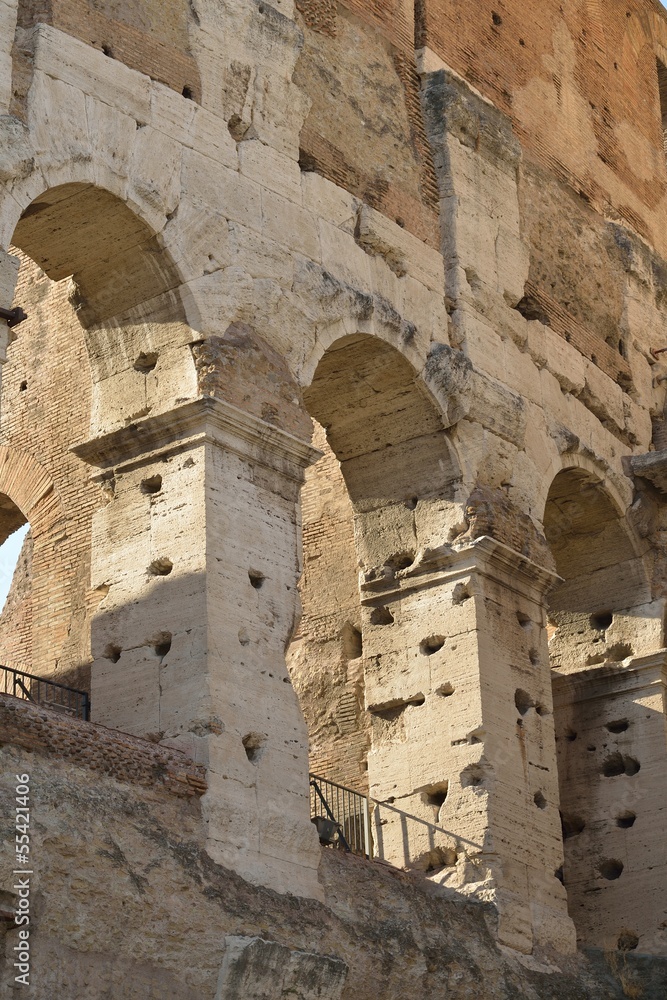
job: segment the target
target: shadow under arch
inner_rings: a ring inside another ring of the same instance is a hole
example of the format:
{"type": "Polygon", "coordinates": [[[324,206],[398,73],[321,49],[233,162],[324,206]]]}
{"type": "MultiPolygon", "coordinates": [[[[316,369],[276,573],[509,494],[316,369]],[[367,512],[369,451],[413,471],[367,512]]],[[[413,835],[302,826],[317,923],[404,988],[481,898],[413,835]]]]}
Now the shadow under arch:
{"type": "Polygon", "coordinates": [[[303,555],[303,573],[300,585],[302,619],[287,654],[290,671],[309,729],[311,770],[361,791],[368,791],[367,755],[371,744],[372,714],[367,710],[364,632],[371,625],[394,622],[390,609],[362,608],[359,576],[390,574],[412,563],[419,549],[447,542],[460,476],[458,459],[439,411],[412,364],[394,347],[376,335],[356,334],[339,337],[323,353],[303,394],[306,408],[316,424],[313,442],[324,454],[307,472],[301,496],[303,555]]]}
{"type": "Polygon", "coordinates": [[[87,182],[74,182],[47,189],[25,208],[14,230],[11,242],[29,255],[55,281],[74,275],[81,294],[80,317],[85,326],[101,322],[150,300],[157,294],[179,286],[180,276],[167,251],[162,248],[157,235],[145,221],[119,197],[106,189],[87,182]]]}
{"type": "Polygon", "coordinates": [[[545,534],[553,556],[556,570],[563,581],[550,595],[549,604],[552,611],[567,611],[593,614],[630,607],[650,601],[651,591],[640,543],[627,519],[621,499],[606,480],[588,468],[572,465],[564,468],[554,478],[548,492],[543,521],[545,534]]]}
{"type": "Polygon", "coordinates": [[[325,429],[329,445],[339,461],[351,500],[357,510],[366,512],[376,506],[439,497],[446,500],[453,499],[455,486],[460,480],[459,461],[442,423],[442,417],[410,362],[395,348],[382,339],[366,334],[344,336],[333,343],[322,355],[310,384],[304,391],[304,400],[309,412],[325,429]]]}

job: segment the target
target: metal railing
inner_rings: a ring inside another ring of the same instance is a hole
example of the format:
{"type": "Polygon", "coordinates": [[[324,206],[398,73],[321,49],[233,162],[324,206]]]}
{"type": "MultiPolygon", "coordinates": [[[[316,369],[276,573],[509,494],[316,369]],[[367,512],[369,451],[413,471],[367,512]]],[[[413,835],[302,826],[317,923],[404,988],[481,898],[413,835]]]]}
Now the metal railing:
{"type": "Polygon", "coordinates": [[[88,693],[28,673],[0,665],[0,692],[21,698],[87,721],[90,719],[90,699],[88,693]]]}
{"type": "Polygon", "coordinates": [[[310,774],[311,817],[317,828],[322,843],[338,847],[350,852],[372,858],[373,852],[370,817],[370,801],[368,797],[320,776],[310,774]]]}

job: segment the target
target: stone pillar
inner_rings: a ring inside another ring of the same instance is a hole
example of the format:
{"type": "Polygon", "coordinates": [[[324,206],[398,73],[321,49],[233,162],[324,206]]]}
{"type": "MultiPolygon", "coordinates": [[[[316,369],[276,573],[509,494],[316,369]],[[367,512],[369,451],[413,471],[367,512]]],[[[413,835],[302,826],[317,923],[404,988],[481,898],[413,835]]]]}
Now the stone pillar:
{"type": "Polygon", "coordinates": [[[459,892],[495,901],[499,912],[499,941],[527,953],[539,942],[568,951],[575,947],[574,930],[567,913],[565,891],[559,879],[563,863],[550,674],[544,598],[557,577],[496,540],[485,537],[458,551],[447,547],[429,552],[390,578],[370,579],[362,583],[367,707],[375,716],[369,774],[371,796],[385,803],[374,811],[377,848],[393,864],[421,867],[436,881],[459,892]]]}
{"type": "Polygon", "coordinates": [[[557,723],[558,759],[565,838],[565,882],[581,945],[667,956],[667,843],[663,834],[667,817],[667,742],[665,726],[665,685],[667,678],[667,650],[661,649],[652,654],[628,658],[621,663],[607,662],[585,670],[554,676],[554,705],[557,723]]]}
{"type": "Polygon", "coordinates": [[[306,728],[285,664],[285,649],[300,611],[297,584],[299,573],[298,500],[305,467],[320,455],[303,440],[222,399],[205,397],[78,447],[77,454],[104,470],[99,476],[109,495],[108,505],[94,517],[92,583],[101,600],[92,631],[92,707],[93,721],[181,748],[208,767],[208,791],[202,801],[208,832],[208,851],[215,860],[253,882],[296,895],[320,897],[317,873],[320,846],[309,816],[308,741],[306,728]]]}

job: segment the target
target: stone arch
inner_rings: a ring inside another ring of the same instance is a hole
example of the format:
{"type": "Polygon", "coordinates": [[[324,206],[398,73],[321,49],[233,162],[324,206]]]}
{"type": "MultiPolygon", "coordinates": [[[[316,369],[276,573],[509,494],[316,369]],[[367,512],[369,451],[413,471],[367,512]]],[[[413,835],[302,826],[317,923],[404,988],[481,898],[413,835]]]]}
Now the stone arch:
{"type": "Polygon", "coordinates": [[[414,561],[419,551],[449,542],[451,526],[461,518],[456,499],[461,470],[440,411],[412,362],[385,338],[361,332],[332,338],[325,350],[321,343],[316,366],[309,362],[310,380],[303,392],[305,406],[317,425],[313,443],[324,455],[307,473],[302,495],[303,550],[304,570],[300,587],[303,610],[301,624],[288,653],[289,667],[309,726],[312,769],[347,785],[367,790],[366,758],[371,740],[371,717],[367,711],[366,666],[362,637],[370,622],[392,622],[391,610],[364,609],[359,581],[394,574],[414,561]]]}
{"type": "Polygon", "coordinates": [[[552,480],[545,505],[543,520],[545,534],[555,561],[556,570],[564,582],[551,593],[550,604],[553,610],[581,613],[594,614],[600,602],[618,610],[650,601],[650,588],[641,546],[626,516],[627,506],[620,492],[607,477],[603,477],[592,462],[580,459],[568,462],[552,480]]]}
{"type": "MultiPolygon", "coordinates": [[[[619,516],[625,515],[633,500],[633,487],[629,478],[618,473],[606,463],[589,454],[585,454],[579,451],[569,451],[559,455],[552,461],[541,480],[536,492],[534,508],[539,518],[543,521],[551,487],[556,477],[563,471],[570,469],[580,469],[589,474],[590,477],[604,484],[604,488],[619,516]]],[[[632,531],[632,527],[628,525],[628,530],[632,531]]],[[[639,540],[635,539],[637,545],[639,540]]]]}
{"type": "Polygon", "coordinates": [[[163,391],[164,382],[180,382],[179,396],[196,395],[196,379],[190,345],[192,337],[180,296],[181,274],[151,221],[164,225],[164,219],[147,221],[145,212],[138,213],[128,200],[107,189],[81,179],[44,190],[42,185],[35,190],[33,179],[16,193],[21,210],[11,234],[5,230],[1,236],[32,258],[52,281],[73,280],[72,298],[89,355],[93,385],[92,432],[109,431],[156,410],[170,409],[174,398],[163,391]]]}

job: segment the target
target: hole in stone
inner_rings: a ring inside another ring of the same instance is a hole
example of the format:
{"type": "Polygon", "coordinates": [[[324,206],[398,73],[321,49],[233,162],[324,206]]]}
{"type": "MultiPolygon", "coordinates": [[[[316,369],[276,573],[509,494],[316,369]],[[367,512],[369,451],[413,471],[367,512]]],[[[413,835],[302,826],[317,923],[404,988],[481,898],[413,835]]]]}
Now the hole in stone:
{"type": "Polygon", "coordinates": [[[558,880],[562,884],[564,884],[564,872],[562,864],[560,867],[555,870],[554,875],[558,880]]]}
{"type": "Polygon", "coordinates": [[[102,51],[104,55],[110,58],[113,58],[113,54],[112,50],[110,46],[106,44],[103,44],[101,48],[102,51]]]}
{"type": "Polygon", "coordinates": [[[412,565],[415,556],[414,552],[405,551],[405,552],[396,553],[386,561],[385,566],[391,571],[396,572],[407,568],[412,565]]]}
{"type": "Polygon", "coordinates": [[[568,727],[564,733],[565,738],[568,742],[572,742],[576,740],[578,735],[575,731],[568,727]]]}
{"type": "Polygon", "coordinates": [[[517,621],[522,628],[526,629],[530,628],[532,622],[531,618],[522,612],[518,611],[516,614],[517,621]]]}
{"type": "Polygon", "coordinates": [[[391,704],[382,708],[369,706],[368,710],[371,715],[385,722],[393,723],[404,713],[410,702],[400,702],[391,704]]]}
{"type": "Polygon", "coordinates": [[[529,694],[524,689],[517,689],[515,692],[515,705],[517,709],[522,716],[526,714],[531,707],[535,704],[529,694]]]}
{"type": "Polygon", "coordinates": [[[476,787],[482,784],[484,777],[484,770],[480,764],[471,764],[462,771],[460,777],[461,787],[476,787]]]}
{"type": "Polygon", "coordinates": [[[389,608],[384,606],[382,607],[375,608],[371,611],[370,618],[371,625],[389,625],[394,623],[394,618],[389,608]]]}
{"type": "Polygon", "coordinates": [[[471,595],[466,585],[459,582],[454,588],[452,595],[452,603],[455,605],[460,605],[470,599],[471,595]]]}
{"type": "Polygon", "coordinates": [[[614,859],[607,859],[601,862],[598,869],[603,878],[610,880],[615,880],[619,878],[623,871],[624,866],[620,860],[614,859]]]}
{"type": "Polygon", "coordinates": [[[122,651],[120,647],[114,644],[108,644],[104,650],[103,657],[115,663],[119,661],[122,651]]]}
{"type": "Polygon", "coordinates": [[[634,651],[632,647],[627,643],[618,642],[605,650],[605,659],[612,662],[619,662],[628,657],[633,655],[634,651]]]}
{"type": "Polygon", "coordinates": [[[261,589],[262,586],[265,580],[265,576],[261,572],[253,570],[249,570],[248,575],[250,583],[253,588],[257,590],[261,589]]]}
{"type": "Polygon", "coordinates": [[[418,502],[418,497],[413,497],[405,501],[405,505],[407,509],[412,510],[416,509],[418,502]]]}
{"type": "Polygon", "coordinates": [[[158,354],[155,352],[141,352],[136,360],[134,364],[134,370],[143,374],[147,374],[155,369],[158,359],[158,354]]]}
{"type": "Polygon", "coordinates": [[[448,782],[446,781],[426,787],[422,791],[423,801],[427,804],[434,807],[439,811],[444,804],[446,800],[448,792],[448,782]]]}
{"type": "Polygon", "coordinates": [[[439,651],[444,645],[446,639],[442,636],[434,635],[426,638],[420,643],[420,652],[425,655],[429,656],[439,651]]]}
{"type": "Polygon", "coordinates": [[[617,776],[623,774],[630,776],[635,775],[640,769],[640,763],[633,757],[623,755],[619,752],[615,752],[607,757],[603,763],[602,770],[603,775],[609,777],[617,776]]]}
{"type": "Polygon", "coordinates": [[[241,142],[249,128],[249,125],[244,122],[238,114],[233,114],[228,121],[228,129],[235,142],[241,142]]]}
{"type": "Polygon", "coordinates": [[[26,380],[22,380],[18,390],[22,392],[27,390],[28,384],[26,380]]]}
{"type": "Polygon", "coordinates": [[[606,631],[611,625],[613,621],[613,616],[611,612],[601,612],[590,617],[590,626],[597,631],[606,631]]]}
{"type": "Polygon", "coordinates": [[[343,649],[343,656],[347,661],[360,658],[363,653],[363,647],[362,634],[360,630],[350,623],[346,623],[343,628],[341,634],[343,649]]]}
{"type": "Polygon", "coordinates": [[[544,716],[549,715],[549,709],[543,703],[535,702],[535,711],[540,717],[544,716]]]}
{"type": "Polygon", "coordinates": [[[538,652],[535,648],[531,648],[528,655],[531,665],[536,666],[539,664],[540,660],[538,652]]]}
{"type": "Polygon", "coordinates": [[[502,17],[496,12],[492,12],[492,19],[494,26],[498,26],[502,25],[502,17]]]}
{"type": "Polygon", "coordinates": [[[458,858],[456,850],[452,847],[435,847],[430,850],[415,858],[415,860],[410,864],[410,868],[429,874],[439,871],[447,867],[452,867],[456,865],[458,858]]]}
{"type": "Polygon", "coordinates": [[[172,643],[172,634],[169,632],[163,632],[154,637],[153,642],[155,652],[158,657],[164,657],[169,653],[172,643]]]}
{"type": "Polygon", "coordinates": [[[635,932],[626,929],[622,929],[617,942],[618,951],[627,951],[634,950],[638,947],[639,941],[639,937],[635,932]]]}
{"type": "Polygon", "coordinates": [[[242,741],[247,758],[252,763],[258,763],[262,756],[265,748],[265,739],[263,735],[255,732],[250,732],[243,737],[242,741]]]}
{"type": "Polygon", "coordinates": [[[611,733],[615,734],[619,734],[625,731],[629,728],[629,721],[626,719],[621,719],[610,722],[606,724],[606,729],[611,733]]]}
{"type": "Polygon", "coordinates": [[[152,561],[147,571],[152,575],[157,576],[166,576],[170,574],[173,568],[173,563],[168,558],[160,558],[152,561]]]}
{"type": "Polygon", "coordinates": [[[141,492],[145,494],[156,494],[161,490],[162,484],[162,477],[159,475],[155,475],[141,481],[141,492]]]}
{"type": "Polygon", "coordinates": [[[192,90],[190,86],[187,85],[183,87],[182,94],[183,97],[189,100],[194,100],[194,95],[192,90]]]}
{"type": "Polygon", "coordinates": [[[547,801],[545,797],[541,791],[537,791],[534,795],[533,799],[535,804],[540,810],[544,810],[547,806],[547,801]]]}
{"type": "Polygon", "coordinates": [[[454,688],[452,684],[448,682],[441,684],[436,690],[435,693],[443,697],[450,697],[454,692],[454,688]]]}
{"type": "Polygon", "coordinates": [[[636,818],[636,814],[629,810],[627,810],[617,816],[616,821],[616,825],[621,828],[626,829],[630,828],[634,825],[636,818]]]}
{"type": "Polygon", "coordinates": [[[585,821],[580,817],[576,815],[566,814],[561,812],[560,816],[561,820],[562,839],[566,840],[578,835],[585,829],[585,821]]]}

